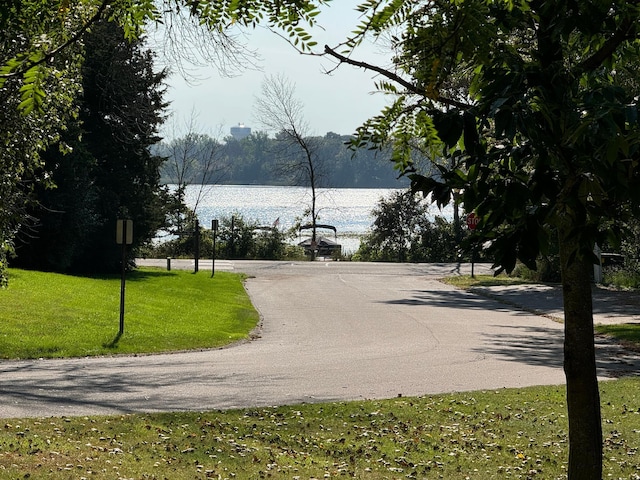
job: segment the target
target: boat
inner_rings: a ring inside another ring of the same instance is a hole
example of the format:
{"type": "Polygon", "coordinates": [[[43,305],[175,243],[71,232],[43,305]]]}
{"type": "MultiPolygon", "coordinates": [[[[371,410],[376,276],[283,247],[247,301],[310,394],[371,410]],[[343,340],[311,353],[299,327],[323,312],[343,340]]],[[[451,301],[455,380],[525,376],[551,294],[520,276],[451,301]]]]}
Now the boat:
{"type": "MultiPolygon", "coordinates": [[[[337,228],[331,225],[317,224],[315,226],[316,231],[320,229],[326,229],[334,231],[334,241],[324,236],[316,236],[315,245],[311,237],[304,240],[298,243],[298,246],[302,247],[307,255],[312,255],[315,251],[315,256],[328,257],[341,253],[342,246],[337,241],[337,228]]],[[[314,226],[311,224],[300,226],[299,230],[300,234],[304,230],[313,230],[314,226]]]]}

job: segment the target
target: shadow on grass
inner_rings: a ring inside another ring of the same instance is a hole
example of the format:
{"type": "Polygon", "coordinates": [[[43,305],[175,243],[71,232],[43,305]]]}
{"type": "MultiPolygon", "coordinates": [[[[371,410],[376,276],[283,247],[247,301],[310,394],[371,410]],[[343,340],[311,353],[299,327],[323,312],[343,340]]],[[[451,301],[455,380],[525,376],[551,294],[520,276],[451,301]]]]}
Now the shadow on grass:
{"type": "Polygon", "coordinates": [[[622,323],[624,324],[606,325],[596,325],[596,331],[599,333],[611,336],[621,340],[635,344],[635,350],[640,352],[640,323],[622,323]]]}
{"type": "Polygon", "coordinates": [[[116,349],[122,336],[122,333],[118,332],[114,338],[111,342],[105,343],[102,345],[104,348],[111,349],[116,349]]]}
{"type": "MultiPolygon", "coordinates": [[[[171,271],[147,269],[143,270],[136,269],[134,270],[130,270],[126,272],[126,281],[143,281],[149,278],[153,278],[177,276],[179,273],[171,271]]],[[[89,273],[85,274],[79,273],[74,274],[69,274],[69,276],[97,280],[120,280],[121,276],[121,273],[113,273],[93,274],[89,273]]]]}
{"type": "MultiPolygon", "coordinates": [[[[168,271],[160,269],[156,270],[152,269],[145,269],[143,270],[138,269],[127,272],[127,281],[142,281],[149,278],[170,277],[174,277],[178,276],[178,272],[172,271],[168,271]]],[[[117,277],[120,278],[120,275],[117,277]]]]}

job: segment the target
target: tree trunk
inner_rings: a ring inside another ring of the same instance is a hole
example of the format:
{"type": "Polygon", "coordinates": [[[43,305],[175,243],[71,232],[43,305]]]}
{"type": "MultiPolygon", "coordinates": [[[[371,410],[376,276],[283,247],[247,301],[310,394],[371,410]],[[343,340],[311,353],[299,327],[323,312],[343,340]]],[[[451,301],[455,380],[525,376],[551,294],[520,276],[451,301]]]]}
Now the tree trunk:
{"type": "Polygon", "coordinates": [[[592,311],[591,274],[592,266],[589,260],[577,257],[570,261],[570,255],[578,249],[576,243],[569,235],[569,229],[565,228],[560,230],[560,255],[565,318],[564,365],[566,380],[568,417],[569,425],[569,461],[568,476],[569,480],[602,480],[602,430],[599,392],[596,371],[593,316],[592,311]]]}
{"type": "Polygon", "coordinates": [[[462,230],[460,222],[459,203],[459,193],[454,193],[452,197],[453,207],[453,216],[454,236],[456,245],[460,245],[462,240],[462,230]]]}
{"type": "Polygon", "coordinates": [[[313,169],[311,166],[310,169],[311,175],[310,175],[312,198],[311,214],[312,222],[312,228],[311,251],[311,260],[315,261],[316,257],[317,243],[317,227],[316,204],[316,190],[315,181],[313,173],[313,169]]]}

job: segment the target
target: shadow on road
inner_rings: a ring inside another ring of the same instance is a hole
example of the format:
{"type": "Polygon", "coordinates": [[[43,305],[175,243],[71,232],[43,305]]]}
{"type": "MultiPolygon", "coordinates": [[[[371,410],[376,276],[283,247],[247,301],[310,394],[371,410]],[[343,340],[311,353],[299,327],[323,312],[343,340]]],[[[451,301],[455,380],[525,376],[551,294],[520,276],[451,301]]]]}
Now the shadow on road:
{"type": "Polygon", "coordinates": [[[420,306],[430,306],[442,308],[448,308],[468,310],[497,311],[521,313],[527,315],[531,314],[509,304],[504,303],[492,298],[471,293],[460,290],[412,290],[407,292],[407,295],[402,298],[384,301],[380,303],[395,305],[420,306]]]}
{"type": "MultiPolygon", "coordinates": [[[[482,334],[487,341],[473,350],[482,353],[505,357],[510,360],[537,366],[555,366],[563,368],[563,328],[495,325],[490,328],[495,333],[482,334]],[[502,331],[495,334],[496,328],[502,331]]],[[[555,287],[552,291],[544,291],[540,297],[538,290],[529,294],[535,297],[536,308],[521,306],[522,292],[505,295],[501,291],[499,299],[460,290],[446,291],[413,290],[407,292],[407,297],[383,302],[388,304],[414,306],[435,306],[443,308],[486,311],[488,315],[493,311],[510,312],[515,315],[532,315],[532,311],[562,309],[561,293],[555,287]]],[[[595,338],[597,362],[600,375],[610,376],[637,375],[640,370],[640,354],[627,350],[609,338],[598,335],[595,338]]],[[[635,299],[624,296],[622,291],[605,298],[596,296],[599,292],[594,292],[594,314],[606,312],[610,316],[616,316],[619,312],[628,313],[628,305],[636,305],[635,299]]]]}
{"type": "MultiPolygon", "coordinates": [[[[192,385],[225,384],[236,384],[240,382],[250,386],[250,380],[237,373],[222,374],[211,372],[204,374],[181,374],[159,373],[165,366],[165,361],[159,358],[157,363],[148,361],[148,357],[144,369],[153,373],[141,374],[130,369],[115,370],[104,373],[93,371],[88,375],[82,362],[72,364],[49,359],[44,375],[42,364],[38,362],[28,365],[15,365],[11,362],[0,364],[0,379],[20,371],[25,378],[18,383],[0,380],[0,392],[4,398],[17,405],[26,403],[45,404],[50,408],[63,407],[71,415],[76,415],[86,409],[93,411],[100,408],[104,413],[117,412],[127,413],[183,410],[187,409],[196,410],[210,407],[211,398],[194,390],[192,385]],[[190,392],[186,404],[184,398],[184,391],[190,392]]],[[[218,396],[216,408],[238,405],[238,399],[232,395],[226,397],[218,396]]],[[[182,364],[191,373],[199,371],[196,365],[182,364]]],[[[262,380],[256,380],[255,389],[263,384],[262,380]]],[[[131,363],[135,363],[135,357],[130,358],[131,363]]]]}
{"type": "Polygon", "coordinates": [[[536,366],[547,366],[562,367],[563,361],[563,332],[557,328],[553,328],[522,326],[510,326],[501,325],[490,327],[494,330],[499,329],[500,333],[483,334],[485,340],[482,347],[473,348],[477,351],[496,356],[501,356],[513,361],[517,361],[536,366]]]}

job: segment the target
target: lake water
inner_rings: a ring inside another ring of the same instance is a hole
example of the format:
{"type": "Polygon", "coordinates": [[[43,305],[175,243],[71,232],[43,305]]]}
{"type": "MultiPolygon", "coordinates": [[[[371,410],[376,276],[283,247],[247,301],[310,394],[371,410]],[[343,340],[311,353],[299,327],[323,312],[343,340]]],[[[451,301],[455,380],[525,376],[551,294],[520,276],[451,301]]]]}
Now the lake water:
{"type": "MultiPolygon", "coordinates": [[[[307,223],[309,218],[303,218],[311,203],[310,189],[305,187],[253,186],[239,186],[219,185],[205,186],[198,200],[199,185],[190,185],[186,192],[186,202],[189,207],[194,208],[202,225],[210,229],[212,219],[230,218],[234,214],[240,214],[247,221],[256,221],[262,226],[273,226],[277,219],[279,229],[286,230],[295,225],[298,219],[303,219],[303,223],[307,223]]],[[[320,189],[317,198],[318,223],[331,225],[337,228],[337,240],[343,247],[343,252],[352,253],[357,250],[361,236],[369,230],[374,220],[371,212],[382,197],[388,197],[398,189],[361,189],[341,188],[339,189],[320,189]]],[[[333,239],[333,231],[320,231],[320,235],[333,239]]],[[[436,208],[432,206],[431,211],[437,212],[436,208]]],[[[445,210],[444,216],[450,217],[445,210]]]]}

